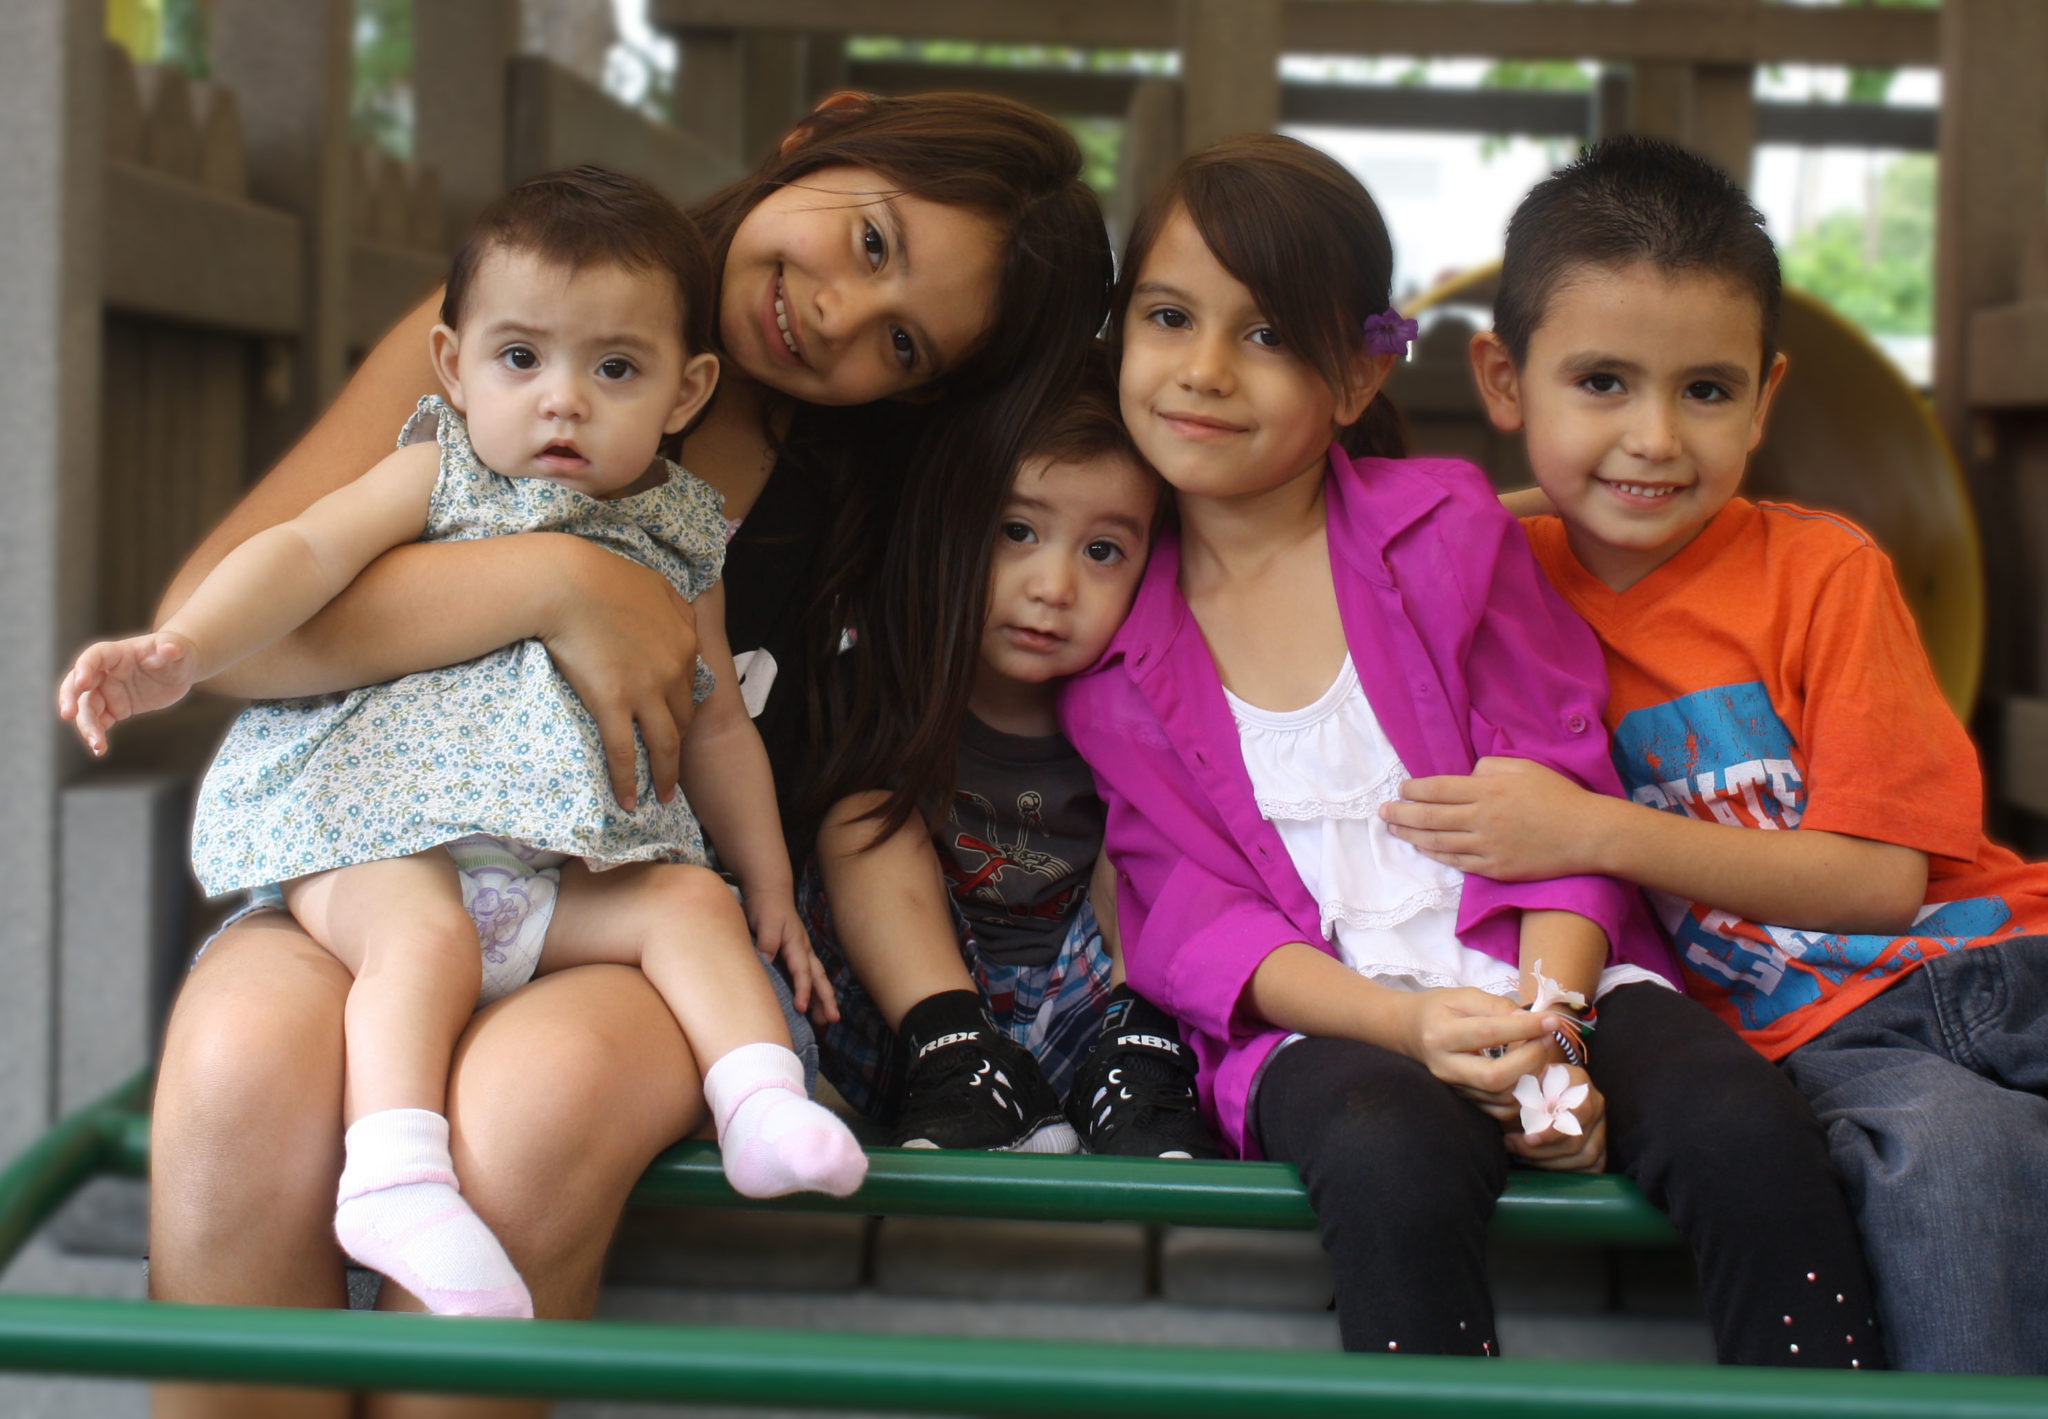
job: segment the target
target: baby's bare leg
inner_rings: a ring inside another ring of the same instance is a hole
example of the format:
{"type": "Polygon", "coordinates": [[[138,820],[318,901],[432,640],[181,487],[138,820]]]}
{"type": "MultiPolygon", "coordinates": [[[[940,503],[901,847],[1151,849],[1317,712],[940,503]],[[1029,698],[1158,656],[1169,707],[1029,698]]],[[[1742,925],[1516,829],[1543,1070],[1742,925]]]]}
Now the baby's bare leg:
{"type": "Polygon", "coordinates": [[[308,933],[356,976],[346,1006],[347,1076],[344,1122],[386,1109],[413,1108],[442,1112],[454,1042],[474,1009],[481,980],[481,952],[475,927],[464,908],[455,866],[444,850],[437,849],[408,857],[361,864],[298,879],[285,885],[286,905],[308,933]]]}
{"type": "Polygon", "coordinates": [[[681,865],[634,866],[595,874],[576,862],[566,867],[536,973],[598,963],[637,964],[668,1004],[696,1057],[705,1064],[704,1089],[717,1126],[727,1178],[745,1196],[768,1197],[805,1189],[847,1196],[865,1175],[866,1158],[842,1122],[804,1096],[802,1066],[791,1049],[788,1028],[753,943],[744,912],[726,884],[708,869],[681,865]]]}
{"type": "Polygon", "coordinates": [[[349,1255],[399,1282],[437,1313],[532,1316],[531,1297],[497,1240],[460,1195],[453,1169],[444,1105],[454,1041],[473,1011],[481,979],[481,951],[475,928],[463,906],[455,866],[439,849],[408,857],[358,865],[296,880],[285,887],[286,903],[311,937],[350,969],[355,978],[346,1004],[345,1158],[334,1232],[349,1255]]]}

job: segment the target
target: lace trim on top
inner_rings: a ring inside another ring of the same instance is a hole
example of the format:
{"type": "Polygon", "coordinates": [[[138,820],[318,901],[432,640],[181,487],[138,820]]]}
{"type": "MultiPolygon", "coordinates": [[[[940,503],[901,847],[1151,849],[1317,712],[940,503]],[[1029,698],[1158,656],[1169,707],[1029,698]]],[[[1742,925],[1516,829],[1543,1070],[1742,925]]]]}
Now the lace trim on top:
{"type": "Polygon", "coordinates": [[[1324,900],[1320,905],[1321,929],[1326,939],[1330,937],[1332,925],[1338,923],[1360,930],[1385,930],[1399,925],[1427,911],[1458,908],[1461,898],[1461,884],[1424,887],[1390,907],[1373,910],[1361,909],[1336,900],[1324,900]]]}
{"type": "Polygon", "coordinates": [[[1360,962],[1352,967],[1357,973],[1369,979],[1404,982],[1411,988],[1428,989],[1451,988],[1476,988],[1490,994],[1512,999],[1519,998],[1520,982],[1519,971],[1510,978],[1474,983],[1445,973],[1399,963],[1377,962],[1360,962]]]}
{"type": "Polygon", "coordinates": [[[1365,787],[1340,798],[1309,798],[1281,799],[1256,796],[1257,805],[1263,817],[1270,821],[1313,821],[1326,819],[1359,820],[1376,818],[1380,805],[1398,800],[1400,784],[1407,778],[1405,767],[1396,759],[1385,767],[1378,778],[1365,787]]]}

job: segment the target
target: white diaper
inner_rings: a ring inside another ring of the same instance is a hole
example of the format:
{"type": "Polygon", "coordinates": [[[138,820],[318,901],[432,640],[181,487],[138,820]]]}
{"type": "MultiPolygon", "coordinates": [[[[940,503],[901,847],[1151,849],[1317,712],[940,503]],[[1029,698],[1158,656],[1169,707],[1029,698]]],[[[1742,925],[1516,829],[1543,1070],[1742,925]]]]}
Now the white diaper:
{"type": "MultiPolygon", "coordinates": [[[[477,1006],[487,1005],[525,984],[534,975],[557,898],[564,855],[485,835],[472,835],[443,845],[457,867],[463,903],[477,929],[482,952],[482,980],[477,1006]]],[[[263,909],[285,909],[283,894],[277,884],[267,884],[250,890],[247,904],[230,915],[214,935],[251,912],[263,909]]],[[[194,963],[213,937],[195,954],[194,963]]]]}

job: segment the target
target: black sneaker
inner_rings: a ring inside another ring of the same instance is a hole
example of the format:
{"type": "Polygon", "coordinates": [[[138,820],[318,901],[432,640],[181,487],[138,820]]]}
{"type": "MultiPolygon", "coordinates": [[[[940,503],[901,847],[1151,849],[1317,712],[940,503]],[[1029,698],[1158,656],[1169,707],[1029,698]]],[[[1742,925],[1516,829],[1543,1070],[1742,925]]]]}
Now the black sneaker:
{"type": "Polygon", "coordinates": [[[1218,1135],[1200,1110],[1196,1088],[1197,1064],[1172,1017],[1122,986],[1113,995],[1098,1042],[1079,1064],[1065,1109],[1085,1152],[1129,1157],[1218,1158],[1224,1156],[1218,1135]]]}
{"type": "Polygon", "coordinates": [[[1006,1037],[982,1016],[977,1026],[921,1036],[913,1024],[915,1009],[902,1031],[911,1052],[902,1111],[892,1141],[898,1147],[1060,1153],[1076,1152],[1077,1140],[1043,1071],[1029,1050],[1006,1037]]]}

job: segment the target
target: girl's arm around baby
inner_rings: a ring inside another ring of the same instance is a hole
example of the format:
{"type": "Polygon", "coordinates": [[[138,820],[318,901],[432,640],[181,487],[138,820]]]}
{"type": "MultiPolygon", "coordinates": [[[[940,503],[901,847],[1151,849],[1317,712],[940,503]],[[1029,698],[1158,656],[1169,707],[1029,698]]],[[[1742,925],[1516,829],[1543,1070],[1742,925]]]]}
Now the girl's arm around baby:
{"type": "Polygon", "coordinates": [[[438,470],[438,448],[428,443],[393,452],[362,477],[326,495],[296,517],[261,531],[231,551],[154,633],[87,647],[59,687],[59,716],[73,720],[95,754],[107,751],[107,729],[117,720],[173,704],[190,688],[295,629],[346,587],[367,564],[385,550],[421,535],[438,470]]]}
{"type": "MultiPolygon", "coordinates": [[[[822,968],[816,961],[794,899],[793,874],[780,821],[772,770],[761,738],[745,708],[724,627],[724,585],[721,580],[695,600],[701,656],[717,682],[680,744],[681,785],[724,865],[740,879],[744,909],[762,955],[780,959],[788,971],[797,1008],[826,1024],[839,1018],[837,1005],[822,968]]],[[[657,789],[665,800],[674,790],[657,779],[657,789]]],[[[656,744],[648,743],[650,765],[656,760],[656,744]]],[[[676,746],[664,746],[674,762],[676,746]]]]}

